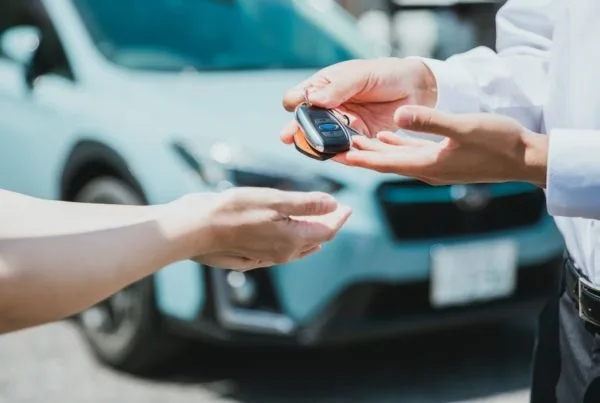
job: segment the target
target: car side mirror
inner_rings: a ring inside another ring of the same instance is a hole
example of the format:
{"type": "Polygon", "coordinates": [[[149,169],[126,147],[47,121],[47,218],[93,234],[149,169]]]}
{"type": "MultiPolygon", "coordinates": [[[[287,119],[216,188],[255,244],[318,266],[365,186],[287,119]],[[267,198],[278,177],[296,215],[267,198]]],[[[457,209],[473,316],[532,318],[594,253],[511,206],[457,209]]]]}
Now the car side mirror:
{"type": "Polygon", "coordinates": [[[25,67],[29,65],[40,43],[41,38],[41,34],[39,30],[32,26],[18,26],[6,30],[0,37],[0,48],[2,53],[7,57],[25,67]]]}

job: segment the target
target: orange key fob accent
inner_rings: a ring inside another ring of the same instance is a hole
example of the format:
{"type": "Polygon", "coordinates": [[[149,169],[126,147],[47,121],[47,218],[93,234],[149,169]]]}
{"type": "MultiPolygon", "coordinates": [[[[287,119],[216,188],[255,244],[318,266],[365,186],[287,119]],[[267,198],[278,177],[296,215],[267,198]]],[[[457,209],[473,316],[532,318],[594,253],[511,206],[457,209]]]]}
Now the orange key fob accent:
{"type": "Polygon", "coordinates": [[[304,133],[301,128],[298,128],[294,136],[294,143],[297,150],[303,154],[309,157],[320,161],[324,161],[332,158],[337,154],[330,154],[322,153],[312,148],[306,139],[304,133]]]}

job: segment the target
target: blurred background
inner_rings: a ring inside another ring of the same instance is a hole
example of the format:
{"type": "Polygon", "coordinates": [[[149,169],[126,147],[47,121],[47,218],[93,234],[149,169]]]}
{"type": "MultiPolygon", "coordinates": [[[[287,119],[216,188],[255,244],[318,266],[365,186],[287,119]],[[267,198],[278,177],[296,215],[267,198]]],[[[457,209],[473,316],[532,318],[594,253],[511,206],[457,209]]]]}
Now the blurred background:
{"type": "Polygon", "coordinates": [[[433,187],[411,179],[350,169],[308,159],[278,141],[279,130],[292,116],[280,108],[283,92],[324,66],[350,59],[416,55],[444,59],[477,46],[494,47],[495,14],[501,1],[468,0],[0,0],[0,187],[40,197],[83,202],[129,204],[162,203],[194,191],[220,191],[236,185],[327,191],[355,209],[352,219],[323,251],[298,263],[242,274],[180,261],[66,321],[0,337],[0,402],[250,402],[528,402],[529,370],[537,314],[554,288],[563,246],[561,238],[546,211],[543,191],[523,183],[433,187]]]}

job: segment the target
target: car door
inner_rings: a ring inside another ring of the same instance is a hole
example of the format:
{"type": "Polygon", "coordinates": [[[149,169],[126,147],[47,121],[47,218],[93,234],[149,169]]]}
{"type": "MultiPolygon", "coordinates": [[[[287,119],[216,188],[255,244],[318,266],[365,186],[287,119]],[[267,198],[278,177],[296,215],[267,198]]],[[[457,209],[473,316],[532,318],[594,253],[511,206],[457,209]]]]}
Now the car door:
{"type": "Polygon", "coordinates": [[[64,115],[60,113],[51,101],[60,96],[59,92],[75,84],[64,50],[40,0],[0,0],[0,38],[2,46],[0,46],[0,188],[12,190],[40,197],[57,198],[58,169],[66,135],[73,125],[64,115]],[[15,57],[15,53],[23,56],[24,50],[18,46],[30,46],[32,51],[27,63],[23,58],[15,57]],[[32,41],[31,33],[33,28],[38,35],[38,41],[32,41]]]}

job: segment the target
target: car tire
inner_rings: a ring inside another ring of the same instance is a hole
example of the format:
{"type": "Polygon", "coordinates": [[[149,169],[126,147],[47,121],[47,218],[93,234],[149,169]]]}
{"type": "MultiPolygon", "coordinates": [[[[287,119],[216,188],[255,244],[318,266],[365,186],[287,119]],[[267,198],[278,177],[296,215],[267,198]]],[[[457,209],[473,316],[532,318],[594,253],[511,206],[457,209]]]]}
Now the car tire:
{"type": "MultiPolygon", "coordinates": [[[[116,293],[107,299],[78,314],[76,321],[89,347],[99,361],[112,368],[137,375],[151,375],[164,364],[175,357],[184,347],[183,342],[166,332],[162,325],[160,316],[156,309],[153,276],[150,276],[116,293]]],[[[75,202],[114,204],[139,205],[144,204],[141,196],[128,184],[118,179],[110,177],[100,177],[92,180],[82,187],[74,198],[75,202]]]]}

